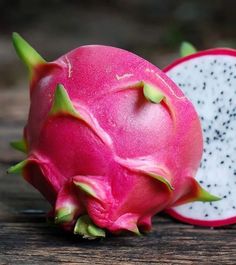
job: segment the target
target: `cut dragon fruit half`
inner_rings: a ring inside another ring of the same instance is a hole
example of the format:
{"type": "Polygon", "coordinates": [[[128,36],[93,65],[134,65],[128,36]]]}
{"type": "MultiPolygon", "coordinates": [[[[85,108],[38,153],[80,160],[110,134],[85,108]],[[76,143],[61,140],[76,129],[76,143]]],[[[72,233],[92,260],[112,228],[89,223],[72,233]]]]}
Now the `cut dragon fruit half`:
{"type": "Polygon", "coordinates": [[[236,222],[236,50],[222,48],[218,48],[195,53],[177,60],[163,70],[185,93],[188,98],[193,102],[200,117],[203,129],[204,141],[203,157],[196,178],[206,189],[222,198],[222,200],[208,203],[200,202],[194,202],[168,209],[167,212],[175,218],[188,223],[205,226],[220,226],[232,224],[236,222]]]}

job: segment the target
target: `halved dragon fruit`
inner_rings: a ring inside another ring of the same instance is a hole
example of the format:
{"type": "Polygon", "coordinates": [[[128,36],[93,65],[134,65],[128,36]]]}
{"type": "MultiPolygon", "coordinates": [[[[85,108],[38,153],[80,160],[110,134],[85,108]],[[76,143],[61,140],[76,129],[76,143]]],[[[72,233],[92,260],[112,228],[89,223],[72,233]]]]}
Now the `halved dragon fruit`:
{"type": "Polygon", "coordinates": [[[27,151],[27,159],[10,168],[9,172],[22,172],[25,179],[41,192],[52,205],[55,222],[68,230],[87,238],[105,237],[105,230],[116,233],[126,230],[139,234],[139,231],[147,231],[151,229],[151,219],[153,215],[169,206],[195,200],[212,201],[220,199],[208,193],[194,179],[202,154],[202,134],[199,119],[192,105],[177,86],[161,71],[145,60],[129,52],[113,47],[94,45],[80,47],[70,52],[53,62],[47,62],[27,43],[16,33],[13,36],[13,42],[18,54],[29,68],[31,77],[30,94],[31,104],[23,141],[12,143],[16,148],[27,151]]]}
{"type": "Polygon", "coordinates": [[[164,69],[168,76],[182,88],[186,95],[194,104],[201,119],[203,128],[204,142],[204,150],[202,161],[196,177],[201,184],[210,191],[222,198],[222,201],[212,202],[209,204],[201,202],[196,202],[172,208],[167,211],[172,216],[182,221],[193,224],[205,226],[221,226],[236,223],[236,50],[220,48],[198,52],[180,59],[164,69]]]}

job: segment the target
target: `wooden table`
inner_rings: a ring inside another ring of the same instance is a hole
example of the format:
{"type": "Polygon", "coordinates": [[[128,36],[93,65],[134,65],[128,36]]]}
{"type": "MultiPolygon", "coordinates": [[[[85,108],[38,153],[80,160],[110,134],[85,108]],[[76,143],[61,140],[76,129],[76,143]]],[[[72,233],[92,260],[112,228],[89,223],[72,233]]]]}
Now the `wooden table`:
{"type": "Polygon", "coordinates": [[[12,150],[7,146],[9,141],[20,137],[22,128],[26,118],[28,106],[27,93],[26,89],[10,90],[0,90],[0,264],[91,264],[215,264],[236,264],[236,225],[218,229],[196,227],[176,222],[164,215],[153,217],[153,230],[150,234],[141,237],[129,236],[109,237],[99,241],[88,241],[66,234],[54,227],[50,227],[45,221],[44,213],[49,209],[48,205],[40,195],[19,176],[15,175],[6,175],[5,171],[11,165],[21,160],[23,156],[16,151],[12,150]]]}

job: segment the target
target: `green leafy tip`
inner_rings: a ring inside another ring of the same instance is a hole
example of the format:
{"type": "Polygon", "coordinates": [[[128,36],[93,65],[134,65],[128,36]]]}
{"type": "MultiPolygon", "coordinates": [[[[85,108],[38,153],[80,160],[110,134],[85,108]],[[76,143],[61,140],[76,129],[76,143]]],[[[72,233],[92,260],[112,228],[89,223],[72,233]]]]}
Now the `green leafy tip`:
{"type": "Polygon", "coordinates": [[[92,187],[87,184],[86,184],[82,182],[74,181],[74,184],[87,194],[95,198],[97,198],[97,197],[96,193],[92,187]]]}
{"type": "Polygon", "coordinates": [[[96,238],[99,237],[105,237],[105,231],[102,229],[101,229],[94,225],[88,225],[87,232],[88,230],[89,235],[90,235],[96,238]]]}
{"type": "Polygon", "coordinates": [[[222,199],[218,197],[214,195],[213,195],[208,192],[203,188],[201,186],[196,179],[195,179],[191,177],[187,177],[186,179],[187,183],[185,184],[189,185],[189,189],[186,194],[182,194],[184,195],[178,199],[172,206],[178,206],[187,203],[197,201],[207,202],[211,202],[220,200],[222,199]]]}
{"type": "Polygon", "coordinates": [[[180,47],[180,53],[181,57],[183,57],[193,54],[197,52],[196,48],[190,43],[188,42],[182,42],[181,46],[180,47]]]}
{"type": "Polygon", "coordinates": [[[24,139],[16,141],[14,141],[10,142],[11,147],[13,147],[15,149],[20,151],[24,153],[27,153],[27,148],[26,143],[24,139]]]}
{"type": "Polygon", "coordinates": [[[78,116],[78,115],[72,103],[66,90],[62,84],[58,84],[55,92],[53,105],[51,109],[50,114],[65,113],[70,114],[74,116],[78,116]]]}
{"type": "Polygon", "coordinates": [[[197,198],[198,201],[209,202],[217,201],[221,200],[221,198],[217,196],[213,195],[208,192],[203,188],[199,185],[199,192],[197,198]]]}
{"type": "Polygon", "coordinates": [[[27,164],[27,160],[24,160],[15,165],[10,167],[7,171],[7,173],[11,173],[16,174],[21,173],[26,164],[27,164]]]}
{"type": "Polygon", "coordinates": [[[169,180],[164,177],[151,172],[149,173],[148,174],[148,175],[157,180],[161,182],[166,185],[168,189],[172,191],[173,189],[174,191],[174,188],[169,181],[169,180]]]}
{"type": "Polygon", "coordinates": [[[59,209],[56,212],[55,219],[55,223],[58,224],[67,223],[73,220],[74,214],[73,215],[73,210],[69,207],[63,207],[59,209]]]}
{"type": "Polygon", "coordinates": [[[95,239],[101,237],[105,237],[105,231],[102,229],[96,226],[91,220],[88,215],[84,215],[80,217],[79,217],[75,225],[74,230],[74,234],[78,234],[84,238],[91,239],[95,239]]]}
{"type": "Polygon", "coordinates": [[[128,230],[134,233],[134,234],[138,236],[142,236],[142,235],[139,230],[136,224],[135,224],[133,228],[128,230]]]}
{"type": "Polygon", "coordinates": [[[46,61],[40,56],[38,52],[35,51],[33,47],[26,42],[18,33],[14,32],[12,35],[12,39],[13,45],[17,53],[20,58],[26,65],[29,69],[30,73],[32,73],[32,72],[35,67],[36,66],[40,64],[46,63],[46,61]]]}
{"type": "Polygon", "coordinates": [[[163,93],[158,90],[158,89],[151,85],[146,83],[143,83],[143,91],[145,98],[153,103],[160,103],[164,98],[164,97],[163,93]]]}

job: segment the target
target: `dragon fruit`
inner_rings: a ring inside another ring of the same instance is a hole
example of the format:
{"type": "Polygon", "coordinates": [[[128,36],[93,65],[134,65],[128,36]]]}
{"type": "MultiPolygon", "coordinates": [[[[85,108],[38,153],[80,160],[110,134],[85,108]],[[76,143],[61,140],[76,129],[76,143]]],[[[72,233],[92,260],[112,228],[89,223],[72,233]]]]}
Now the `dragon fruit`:
{"type": "Polygon", "coordinates": [[[137,234],[151,230],[151,216],[171,205],[175,205],[194,200],[209,201],[219,200],[216,196],[212,195],[202,188],[194,178],[202,153],[202,134],[199,119],[193,106],[176,85],[162,72],[144,59],[124,50],[106,46],[92,45],[79,47],[53,62],[47,62],[22,38],[14,32],[13,43],[19,56],[29,68],[30,76],[30,98],[31,102],[28,121],[25,127],[23,140],[12,143],[14,147],[27,153],[27,158],[9,169],[10,173],[22,172],[25,179],[43,194],[52,206],[55,223],[67,230],[86,238],[104,237],[107,231],[116,234],[123,231],[130,231],[137,234]]]}
{"type": "Polygon", "coordinates": [[[176,82],[184,91],[195,106],[202,122],[204,138],[204,144],[203,157],[196,178],[207,189],[222,198],[222,201],[212,202],[208,204],[200,202],[195,202],[169,209],[167,212],[174,217],[188,223],[205,226],[221,226],[236,223],[236,170],[235,166],[236,152],[236,140],[235,136],[236,126],[236,106],[235,102],[236,96],[236,50],[222,48],[218,48],[195,53],[189,56],[179,59],[164,70],[170,78],[176,82]]]}

